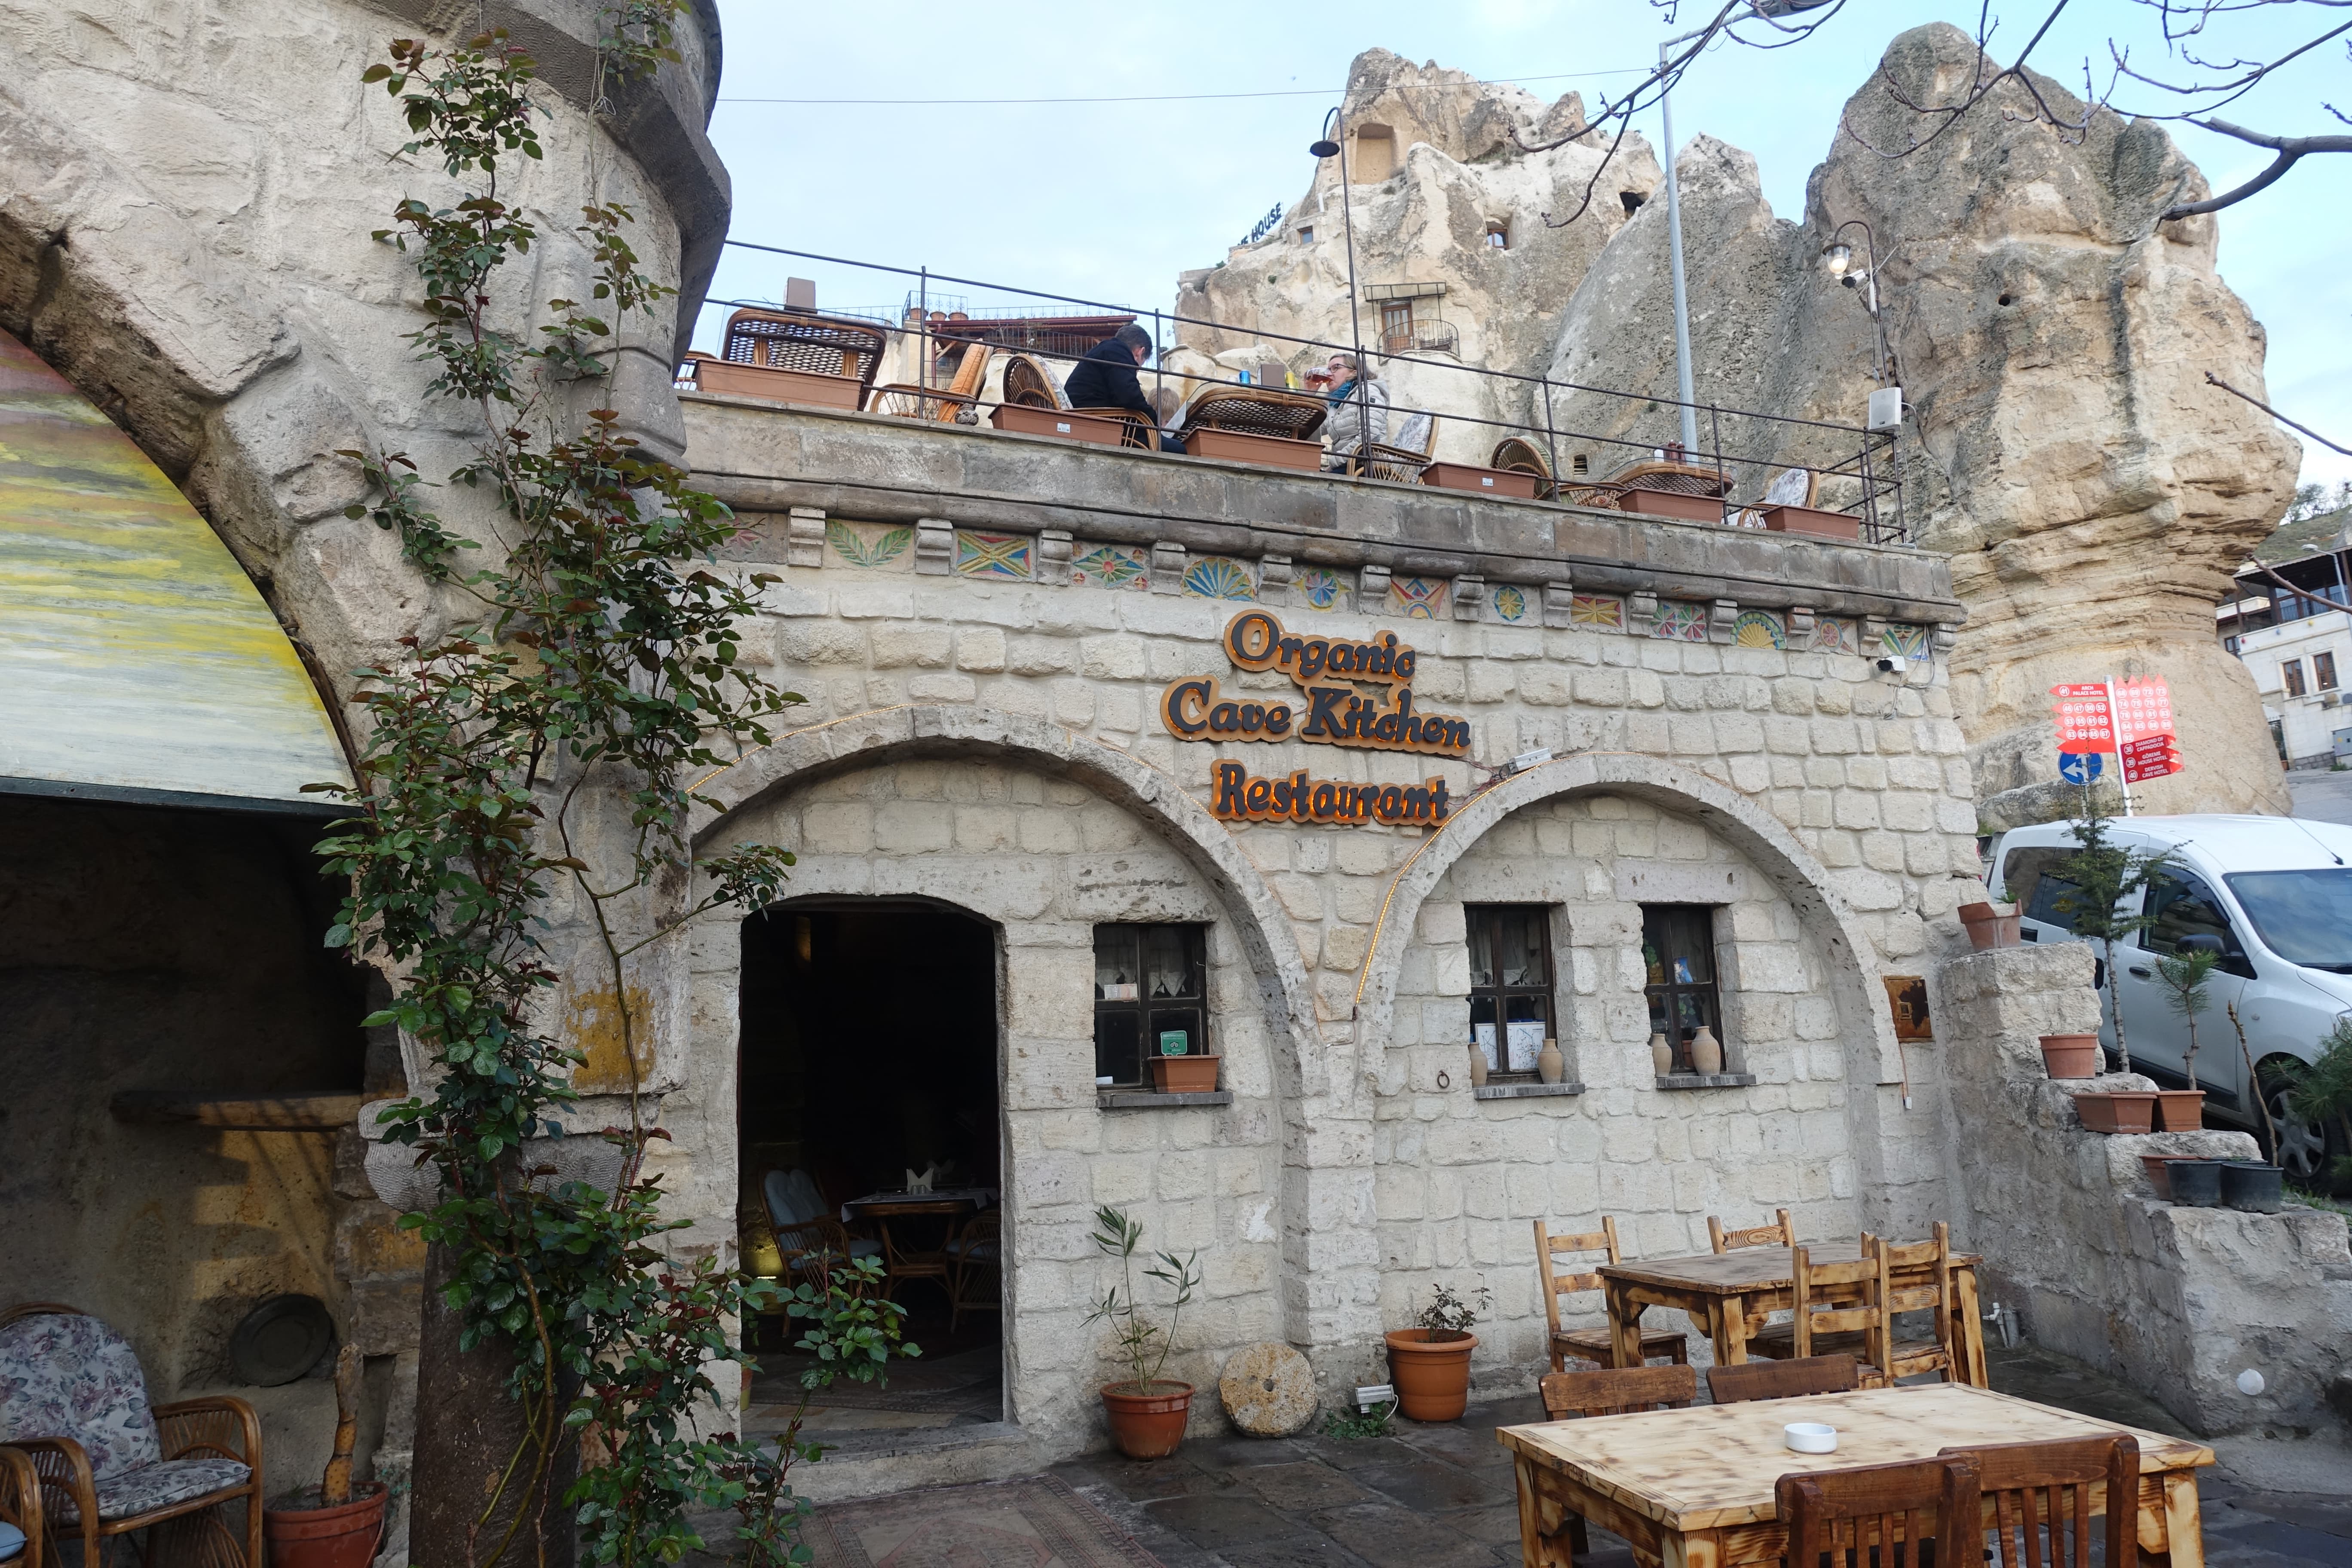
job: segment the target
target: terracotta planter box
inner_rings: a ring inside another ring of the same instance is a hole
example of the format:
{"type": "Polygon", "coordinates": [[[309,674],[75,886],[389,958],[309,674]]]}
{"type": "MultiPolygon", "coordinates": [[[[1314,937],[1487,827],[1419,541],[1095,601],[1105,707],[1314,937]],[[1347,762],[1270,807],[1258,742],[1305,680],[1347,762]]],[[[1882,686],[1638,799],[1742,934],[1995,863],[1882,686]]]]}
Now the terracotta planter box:
{"type": "Polygon", "coordinates": [[[1762,514],[1767,530],[1845,541],[1859,541],[1861,519],[1842,513],[1810,508],[1783,505],[1764,509],[1762,514]]]}
{"type": "Polygon", "coordinates": [[[2170,1131],[2200,1130],[2202,1125],[2201,1108],[2205,1096],[2204,1090],[2158,1090],[2157,1094],[2156,1123],[2158,1130],[2170,1131]]]}
{"type": "Polygon", "coordinates": [[[2168,1163],[2175,1157],[2164,1154],[2143,1154],[2138,1156],[2143,1165],[2144,1173],[2156,1197],[2167,1203],[2172,1202],[2168,1163]]]}
{"type": "Polygon", "coordinates": [[[2020,944],[2021,938],[2021,916],[2015,912],[2004,914],[1989,903],[1973,903],[1960,907],[1958,914],[1973,950],[1980,952],[2020,944]]]}
{"type": "Polygon", "coordinates": [[[1537,476],[1522,471],[1502,470],[1459,464],[1439,462],[1430,464],[1420,476],[1422,484],[1437,488],[1472,491],[1488,495],[1530,500],[1536,499],[1537,476]]]}
{"type": "Polygon", "coordinates": [[[1430,1330],[1417,1328],[1390,1331],[1384,1335],[1400,1409],[1408,1419],[1423,1422],[1443,1422],[1459,1419],[1466,1409],[1471,1354],[1477,1343],[1475,1335],[1466,1334],[1453,1340],[1432,1342],[1430,1330]]]}
{"type": "Polygon", "coordinates": [[[1725,508],[1719,499],[1680,492],[1633,487],[1622,491],[1618,499],[1618,508],[1625,511],[1700,522],[1721,523],[1725,518],[1725,508]]]}
{"type": "Polygon", "coordinates": [[[856,378],[742,364],[727,361],[709,359],[697,361],[697,390],[723,395],[745,395],[782,402],[856,410],[860,406],[865,388],[856,378]]]}
{"type": "Polygon", "coordinates": [[[1223,460],[1279,467],[1310,472],[1320,471],[1324,451],[1320,443],[1205,428],[1189,428],[1182,431],[1187,455],[1223,460]]]}
{"type": "Polygon", "coordinates": [[[1166,1379],[1153,1384],[1141,1393],[1134,1383],[1104,1385],[1100,1392],[1113,1443],[1127,1458],[1146,1460],[1166,1458],[1178,1448],[1185,1433],[1193,1385],[1166,1379]]]}
{"type": "Polygon", "coordinates": [[[1049,437],[1114,447],[1122,445],[1126,426],[1123,421],[1066,411],[1008,404],[998,405],[991,414],[991,424],[997,429],[1013,433],[1049,437]]]}
{"type": "Polygon", "coordinates": [[[1209,1092],[1217,1089],[1219,1056],[1211,1054],[1171,1057],[1163,1056],[1150,1058],[1155,1089],[1163,1093],[1209,1092]]]}
{"type": "Polygon", "coordinates": [[[273,1568],[369,1568],[381,1535],[387,1498],[383,1482],[354,1484],[352,1501],[342,1505],[305,1509],[273,1508],[265,1510],[263,1526],[268,1561],[273,1568]]]}
{"type": "Polygon", "coordinates": [[[2078,1093],[2073,1099],[2079,1116],[2087,1130],[2106,1134],[2135,1134],[2151,1132],[2157,1096],[2154,1091],[2108,1091],[2078,1093]]]}
{"type": "Polygon", "coordinates": [[[2070,1034],[2041,1037],[2040,1043],[2049,1078],[2056,1080],[2086,1079],[2096,1077],[2100,1069],[2101,1051],[2098,1036],[2095,1034],[2070,1034]]]}

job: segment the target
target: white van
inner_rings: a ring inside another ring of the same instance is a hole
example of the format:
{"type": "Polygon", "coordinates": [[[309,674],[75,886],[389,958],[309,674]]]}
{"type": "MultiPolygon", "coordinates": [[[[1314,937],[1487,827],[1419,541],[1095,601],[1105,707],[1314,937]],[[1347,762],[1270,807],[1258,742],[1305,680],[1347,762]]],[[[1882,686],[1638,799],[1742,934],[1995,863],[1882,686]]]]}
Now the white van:
{"type": "MultiPolygon", "coordinates": [[[[2347,1153],[2340,1128],[2293,1117],[2284,1104],[2283,1058],[2313,1059],[2339,1019],[2352,1013],[2352,826],[2275,816],[2189,815],[2116,818],[2109,826],[2112,843],[2137,850],[2168,850],[2172,858],[2124,908],[2157,919],[2115,948],[2131,1068],[2168,1087],[2185,1087],[2189,1029],[2154,969],[2153,956],[2203,946],[2222,953],[2197,1022],[2196,1076],[2210,1116],[2265,1137],[2227,1005],[2235,1003],[2280,1137],[2276,1161],[2301,1181],[2321,1179],[2333,1158],[2347,1153]]],[[[2023,941],[2079,942],[2057,904],[2070,889],[2052,869],[2079,847],[2068,823],[2013,828],[1993,844],[1986,879],[1997,900],[2018,904],[2023,941]]],[[[2102,1040],[2115,1060],[2115,1032],[2102,964],[2102,1040]]]]}

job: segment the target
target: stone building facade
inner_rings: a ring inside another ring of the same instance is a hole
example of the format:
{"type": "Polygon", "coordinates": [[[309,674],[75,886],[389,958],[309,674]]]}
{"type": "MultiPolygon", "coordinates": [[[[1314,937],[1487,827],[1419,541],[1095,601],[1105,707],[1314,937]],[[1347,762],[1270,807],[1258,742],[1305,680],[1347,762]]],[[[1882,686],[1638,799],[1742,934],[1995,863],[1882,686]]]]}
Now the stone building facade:
{"type": "MultiPolygon", "coordinates": [[[[1207,1303],[1186,1324],[1172,1373],[1206,1387],[1232,1350],[1271,1338],[1307,1351],[1327,1392],[1381,1377],[1380,1331],[1405,1324],[1436,1282],[1494,1297],[1474,1367],[1482,1385],[1523,1389],[1545,1359],[1529,1222],[1587,1229],[1612,1214],[1636,1253],[1703,1251],[1709,1214],[1746,1224],[1788,1207],[1807,1237],[1922,1227],[1947,1211],[1948,1142],[1934,1047],[1897,1043],[1881,979],[1957,942],[1953,908],[1978,893],[1970,785],[1940,658],[1959,613],[1937,557],[878,418],[688,395],[689,465],[743,520],[733,569],[773,574],[750,656],[805,701],[775,741],[705,779],[698,851],[774,841],[801,856],[781,912],[921,901],[986,922],[998,957],[1004,1194],[1007,1467],[1095,1442],[1108,1339],[1083,1321],[1104,1279],[1088,1236],[1099,1204],[1128,1209],[1154,1247],[1201,1250],[1207,1303]],[[1205,924],[1209,1042],[1223,1060],[1213,1104],[1097,1087],[1095,931],[1118,921],[1205,924]],[[1470,1083],[1470,915],[1500,907],[1546,910],[1549,1009],[1564,1080],[1470,1083]],[[1718,979],[1726,1060],[1714,1077],[1656,1072],[1644,987],[1644,909],[1701,910],[1718,979]],[[1296,670],[1318,642],[1383,650],[1410,680],[1349,671],[1351,694],[1467,742],[1452,754],[1310,735],[1317,705],[1296,670]],[[1312,820],[1321,783],[1368,798],[1370,821],[1312,820]]],[[[739,1190],[737,1069],[767,1046],[744,1026],[751,952],[740,916],[709,916],[695,932],[690,1013],[666,1109],[672,1184],[709,1246],[730,1247],[739,1190]]],[[[842,1044],[879,1053],[868,1093],[890,1096],[886,1041],[842,1044]]]]}

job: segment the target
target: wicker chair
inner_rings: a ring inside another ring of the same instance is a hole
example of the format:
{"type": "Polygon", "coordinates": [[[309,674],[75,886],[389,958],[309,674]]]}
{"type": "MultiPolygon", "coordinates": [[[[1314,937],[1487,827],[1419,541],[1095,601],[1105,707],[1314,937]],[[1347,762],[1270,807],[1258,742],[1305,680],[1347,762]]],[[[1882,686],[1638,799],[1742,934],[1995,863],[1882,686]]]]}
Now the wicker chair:
{"type": "Polygon", "coordinates": [[[828,1289],[832,1271],[849,1260],[882,1257],[878,1242],[851,1237],[838,1219],[822,1210],[823,1201],[804,1172],[771,1169],[762,1176],[761,1190],[782,1265],[782,1279],[788,1286],[807,1283],[821,1291],[828,1289]]]}
{"type": "Polygon", "coordinates": [[[1216,385],[1206,389],[1187,405],[1183,427],[1213,429],[1307,441],[1322,430],[1329,407],[1322,399],[1269,388],[1216,385]]]}
{"type": "Polygon", "coordinates": [[[862,397],[878,368],[887,335],[879,325],[799,312],[777,312],[746,309],[737,310],[728,321],[720,357],[732,363],[856,379],[862,397]]]}
{"type": "Polygon", "coordinates": [[[952,1268],[950,1286],[950,1336],[955,1333],[962,1310],[1002,1311],[1002,1210],[992,1205],[975,1214],[945,1247],[952,1268]]]}
{"type": "Polygon", "coordinates": [[[38,1474],[30,1457],[16,1447],[0,1447],[0,1563],[14,1568],[43,1568],[43,1509],[38,1474]]]}
{"type": "MultiPolygon", "coordinates": [[[[1528,473],[1536,477],[1538,499],[1548,500],[1557,499],[1559,488],[1541,450],[1521,437],[1506,437],[1496,447],[1487,466],[1497,470],[1528,473]]],[[[1613,492],[1610,503],[1613,508],[1613,492]]]]}
{"type": "Polygon", "coordinates": [[[1607,477],[1610,484],[1621,489],[1636,488],[1718,498],[1728,490],[1728,482],[1718,470],[1680,460],[1644,458],[1625,466],[1607,477]]]}
{"type": "Polygon", "coordinates": [[[1436,415],[1418,410],[1403,417],[1394,443],[1370,443],[1348,455],[1347,472],[1352,476],[1416,484],[1428,465],[1438,422],[1436,415]]]}
{"type": "Polygon", "coordinates": [[[1068,407],[1056,382],[1040,361],[1029,354],[1015,353],[1007,356],[1003,375],[1003,402],[1016,405],[1061,410],[1068,407]]]}
{"type": "Polygon", "coordinates": [[[231,1396],[212,1396],[151,1407],[140,1365],[129,1343],[103,1322],[69,1306],[26,1302],[0,1314],[0,1387],[10,1391],[0,1405],[0,1440],[29,1462],[39,1492],[40,1532],[55,1563],[64,1538],[78,1539],[84,1568],[104,1568],[107,1543],[131,1531],[152,1530],[139,1555],[144,1561],[186,1559],[218,1568],[262,1568],[262,1473],[259,1420],[251,1405],[231,1396]],[[243,1528],[235,1530],[223,1521],[223,1506],[243,1501],[243,1528]]]}
{"type": "Polygon", "coordinates": [[[869,412],[936,421],[970,423],[976,420],[976,407],[992,351],[987,344],[966,344],[949,385],[944,388],[927,388],[903,384],[893,384],[876,388],[868,404],[869,412]]]}

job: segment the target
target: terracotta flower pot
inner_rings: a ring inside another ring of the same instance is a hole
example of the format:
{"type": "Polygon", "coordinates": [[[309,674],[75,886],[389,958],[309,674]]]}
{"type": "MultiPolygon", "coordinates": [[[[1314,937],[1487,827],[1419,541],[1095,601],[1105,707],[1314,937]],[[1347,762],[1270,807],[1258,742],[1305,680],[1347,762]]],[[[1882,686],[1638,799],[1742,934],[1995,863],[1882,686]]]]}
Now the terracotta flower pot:
{"type": "Polygon", "coordinates": [[[2041,1037],[2040,1042],[2048,1075],[2052,1079],[2087,1079],[2097,1075],[2100,1066],[2101,1049],[2097,1034],[2062,1034],[2041,1037]]]}
{"type": "Polygon", "coordinates": [[[1392,1380],[1402,1415],[1418,1422],[1445,1422],[1460,1418],[1466,1408],[1471,1354],[1478,1342],[1473,1333],[1444,1341],[1432,1340],[1435,1331],[1418,1328],[1386,1332],[1392,1380]]]}
{"type": "Polygon", "coordinates": [[[2176,1157],[2159,1153],[2156,1154],[2144,1153],[2139,1156],[2147,1178],[2154,1194],[2159,1201],[2173,1202],[2168,1163],[2176,1157]]]}
{"type": "Polygon", "coordinates": [[[1100,1394],[1114,1446],[1126,1457],[1139,1459],[1158,1459],[1174,1453],[1184,1436],[1194,1386],[1180,1382],[1161,1379],[1142,1391],[1133,1382],[1103,1385],[1100,1394]]]}
{"type": "Polygon", "coordinates": [[[1166,1093],[1207,1092],[1216,1090],[1220,1057],[1215,1055],[1186,1055],[1172,1057],[1162,1056],[1149,1058],[1157,1091],[1166,1093]]]}
{"type": "Polygon", "coordinates": [[[1958,913],[1974,950],[1979,951],[2018,945],[2021,939],[2021,916],[2013,910],[2004,914],[1993,904],[1979,901],[1960,906],[1958,913]]]}
{"type": "Polygon", "coordinates": [[[2156,1126],[2160,1131],[2172,1131],[2199,1130],[2202,1127],[2201,1108],[2205,1090],[2157,1090],[2156,1126]]]}
{"type": "Polygon", "coordinates": [[[2085,1129],[2109,1134],[2132,1134],[2151,1132],[2157,1095],[2154,1091],[2116,1091],[2079,1093],[2074,1096],[2074,1105],[2085,1129]]]}
{"type": "Polygon", "coordinates": [[[262,1526],[270,1568],[366,1568],[374,1556],[382,1531],[387,1492],[383,1482],[354,1485],[352,1501],[333,1507],[265,1509],[262,1526]]]}

